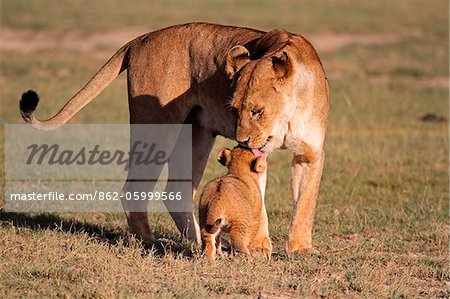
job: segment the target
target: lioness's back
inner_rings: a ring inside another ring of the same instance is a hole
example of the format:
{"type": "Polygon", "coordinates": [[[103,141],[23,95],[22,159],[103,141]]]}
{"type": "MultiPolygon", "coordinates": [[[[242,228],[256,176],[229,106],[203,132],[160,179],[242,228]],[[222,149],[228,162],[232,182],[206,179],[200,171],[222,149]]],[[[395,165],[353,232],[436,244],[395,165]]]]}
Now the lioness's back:
{"type": "Polygon", "coordinates": [[[215,53],[220,52],[225,55],[230,46],[238,44],[245,44],[260,37],[264,32],[253,29],[206,23],[188,23],[186,24],[176,25],[158,30],[142,35],[131,41],[132,45],[132,51],[144,52],[148,54],[147,50],[152,48],[152,55],[158,55],[158,53],[166,56],[170,53],[174,53],[182,50],[183,52],[187,51],[192,55],[193,61],[197,61],[194,58],[210,59],[217,58],[215,53]],[[159,52],[163,47],[169,51],[163,52],[159,52]]]}

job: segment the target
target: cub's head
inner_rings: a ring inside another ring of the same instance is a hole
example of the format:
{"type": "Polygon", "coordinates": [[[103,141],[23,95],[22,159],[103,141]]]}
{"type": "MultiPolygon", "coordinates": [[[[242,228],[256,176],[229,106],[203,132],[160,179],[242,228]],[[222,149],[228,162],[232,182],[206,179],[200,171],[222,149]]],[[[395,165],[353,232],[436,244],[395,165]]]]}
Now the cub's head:
{"type": "Polygon", "coordinates": [[[264,173],[267,168],[266,155],[258,150],[253,150],[237,146],[232,150],[225,148],[220,151],[217,158],[219,162],[223,165],[228,167],[230,173],[238,173],[242,174],[253,173],[259,174],[264,173]]]}
{"type": "Polygon", "coordinates": [[[231,102],[231,106],[237,113],[236,140],[242,145],[265,152],[269,152],[281,146],[288,127],[288,122],[291,118],[296,108],[293,98],[294,74],[295,64],[289,40],[289,33],[283,30],[274,30],[264,35],[256,44],[250,53],[244,46],[236,46],[230,49],[227,54],[226,67],[227,74],[234,84],[234,92],[231,102]]]}

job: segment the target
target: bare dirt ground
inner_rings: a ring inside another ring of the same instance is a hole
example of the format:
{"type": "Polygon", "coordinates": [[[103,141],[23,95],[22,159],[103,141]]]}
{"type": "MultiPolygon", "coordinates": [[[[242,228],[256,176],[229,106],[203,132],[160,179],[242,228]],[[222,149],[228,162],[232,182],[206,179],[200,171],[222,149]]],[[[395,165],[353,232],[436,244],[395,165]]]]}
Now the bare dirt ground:
{"type": "MultiPolygon", "coordinates": [[[[39,31],[21,30],[6,28],[0,28],[0,51],[18,51],[24,53],[29,53],[35,51],[56,48],[60,48],[85,52],[96,50],[99,48],[117,48],[136,37],[151,31],[153,29],[145,28],[126,28],[118,30],[87,35],[83,33],[75,31],[63,35],[59,35],[49,31],[39,31]]],[[[404,35],[384,34],[352,34],[348,33],[334,34],[315,34],[307,35],[307,37],[316,47],[319,51],[331,51],[353,44],[385,44],[397,42],[406,37],[417,36],[421,34],[420,32],[412,32],[404,35]]]]}
{"type": "Polygon", "coordinates": [[[96,57],[104,58],[107,53],[111,54],[109,50],[117,49],[129,41],[138,36],[150,31],[151,30],[140,28],[128,28],[123,30],[99,33],[88,35],[80,32],[74,31],[63,35],[48,31],[15,30],[17,29],[0,28],[0,51],[16,51],[22,53],[31,53],[36,51],[54,49],[62,49],[80,52],[94,52],[96,57]]]}

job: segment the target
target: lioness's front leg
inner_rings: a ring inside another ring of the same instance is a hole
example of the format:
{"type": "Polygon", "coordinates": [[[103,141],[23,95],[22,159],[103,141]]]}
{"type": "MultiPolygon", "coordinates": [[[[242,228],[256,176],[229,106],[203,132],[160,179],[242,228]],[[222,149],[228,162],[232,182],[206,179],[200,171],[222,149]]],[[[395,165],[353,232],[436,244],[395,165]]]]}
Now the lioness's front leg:
{"type": "Polygon", "coordinates": [[[312,233],[315,210],[324,162],[324,153],[321,151],[307,157],[304,155],[294,155],[292,162],[292,186],[294,206],[293,212],[293,216],[290,227],[287,245],[287,253],[289,254],[294,252],[307,250],[312,248],[312,233]]]}
{"type": "MultiPolygon", "coordinates": [[[[150,246],[155,242],[155,237],[153,233],[150,229],[147,214],[147,201],[141,201],[127,200],[136,192],[140,194],[142,184],[136,183],[129,179],[125,184],[122,190],[121,195],[122,204],[126,215],[130,233],[136,235],[136,237],[142,241],[145,246],[150,246]]],[[[148,190],[153,190],[155,183],[151,181],[148,186],[148,190]]]]}
{"type": "MultiPolygon", "coordinates": [[[[192,198],[194,200],[197,189],[199,185],[207,163],[210,152],[214,144],[215,139],[212,134],[212,132],[202,127],[196,119],[188,119],[188,122],[192,124],[192,198]]],[[[193,213],[192,208],[184,212],[172,212],[176,209],[171,209],[167,202],[165,202],[178,229],[182,234],[190,240],[200,244],[200,229],[193,213]]],[[[178,163],[169,164],[169,170],[177,165],[179,166],[183,164],[182,161],[178,163]]],[[[172,190],[179,191],[176,184],[167,184],[173,186],[172,190]]],[[[183,150],[185,145],[181,145],[181,150],[183,150]]],[[[190,203],[191,207],[193,203],[191,199],[190,203]]]]}

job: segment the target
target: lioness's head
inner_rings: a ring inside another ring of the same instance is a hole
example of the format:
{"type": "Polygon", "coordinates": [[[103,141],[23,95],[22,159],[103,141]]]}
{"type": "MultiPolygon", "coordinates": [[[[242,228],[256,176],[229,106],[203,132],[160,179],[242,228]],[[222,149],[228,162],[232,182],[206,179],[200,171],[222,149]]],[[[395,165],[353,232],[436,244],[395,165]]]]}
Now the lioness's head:
{"type": "Polygon", "coordinates": [[[260,174],[264,172],[267,168],[266,156],[263,154],[258,154],[247,148],[244,148],[240,146],[236,146],[233,150],[226,148],[222,149],[219,153],[217,158],[220,163],[225,166],[229,168],[230,173],[237,173],[243,175],[250,173],[255,173],[260,174]]]}
{"type": "Polygon", "coordinates": [[[269,152],[281,146],[288,127],[288,122],[295,110],[295,102],[292,98],[295,65],[289,44],[289,34],[283,30],[274,30],[264,35],[256,44],[251,53],[243,46],[235,46],[228,51],[226,63],[226,71],[229,77],[234,83],[234,91],[231,106],[237,113],[236,140],[241,144],[250,148],[259,149],[264,152],[269,152]]]}

